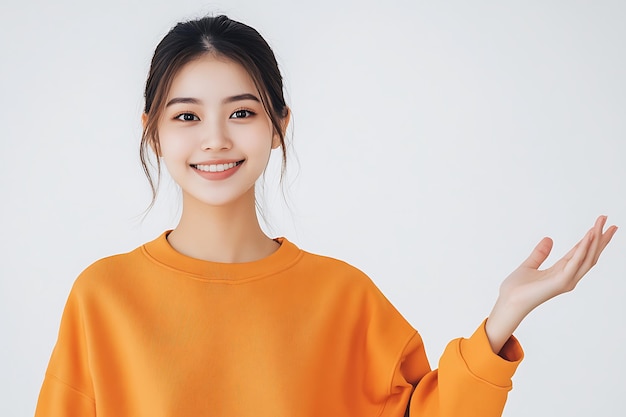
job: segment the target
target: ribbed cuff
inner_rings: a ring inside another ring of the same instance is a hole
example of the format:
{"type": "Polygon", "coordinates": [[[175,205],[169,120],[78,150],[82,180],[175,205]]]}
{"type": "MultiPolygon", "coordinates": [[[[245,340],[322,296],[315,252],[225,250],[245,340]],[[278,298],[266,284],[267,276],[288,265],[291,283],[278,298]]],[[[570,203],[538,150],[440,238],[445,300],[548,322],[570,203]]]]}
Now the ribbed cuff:
{"type": "Polygon", "coordinates": [[[495,354],[492,350],[485,330],[486,319],[469,339],[461,339],[459,347],[461,356],[472,373],[479,378],[498,386],[505,387],[511,387],[511,379],[524,356],[523,350],[517,339],[513,335],[508,339],[499,354],[495,354]]]}

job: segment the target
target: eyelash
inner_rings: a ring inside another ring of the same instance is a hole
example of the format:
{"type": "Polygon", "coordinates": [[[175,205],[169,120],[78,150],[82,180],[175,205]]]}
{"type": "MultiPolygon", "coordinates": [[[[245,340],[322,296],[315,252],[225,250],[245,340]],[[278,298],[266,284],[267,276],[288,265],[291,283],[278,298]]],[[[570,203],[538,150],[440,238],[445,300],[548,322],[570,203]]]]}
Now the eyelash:
{"type": "Polygon", "coordinates": [[[192,113],[186,112],[184,112],[179,114],[174,117],[175,120],[186,121],[199,121],[199,117],[196,115],[192,113]],[[183,118],[180,117],[183,116],[192,116],[193,118],[193,120],[186,120],[183,118]]]}
{"type": "Polygon", "coordinates": [[[232,116],[238,113],[242,112],[246,112],[248,114],[244,117],[234,117],[235,118],[248,118],[255,115],[256,113],[253,112],[253,111],[243,108],[236,110],[232,113],[230,118],[233,118],[232,116]]]}
{"type": "MultiPolygon", "coordinates": [[[[234,111],[229,118],[239,119],[248,118],[253,116],[257,114],[256,113],[250,110],[243,108],[234,111]],[[236,113],[246,112],[246,116],[242,117],[233,117],[236,113]]],[[[188,112],[184,112],[175,116],[174,119],[186,122],[194,121],[198,121],[200,120],[198,116],[193,113],[188,112]],[[192,116],[193,120],[184,119],[186,118],[181,118],[181,116],[192,116]]]]}

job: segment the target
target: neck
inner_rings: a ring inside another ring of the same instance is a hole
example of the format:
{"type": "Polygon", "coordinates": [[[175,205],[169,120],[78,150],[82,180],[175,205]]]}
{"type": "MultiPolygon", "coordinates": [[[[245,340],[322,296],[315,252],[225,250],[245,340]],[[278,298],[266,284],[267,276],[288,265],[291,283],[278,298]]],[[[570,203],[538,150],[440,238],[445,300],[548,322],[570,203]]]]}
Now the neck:
{"type": "Polygon", "coordinates": [[[261,229],[256,213],[253,189],[234,203],[222,206],[209,206],[188,195],[183,194],[183,210],[179,224],[168,236],[168,241],[175,250],[185,255],[195,258],[214,262],[231,263],[249,262],[261,259],[271,254],[278,248],[279,244],[267,236],[261,229]]]}

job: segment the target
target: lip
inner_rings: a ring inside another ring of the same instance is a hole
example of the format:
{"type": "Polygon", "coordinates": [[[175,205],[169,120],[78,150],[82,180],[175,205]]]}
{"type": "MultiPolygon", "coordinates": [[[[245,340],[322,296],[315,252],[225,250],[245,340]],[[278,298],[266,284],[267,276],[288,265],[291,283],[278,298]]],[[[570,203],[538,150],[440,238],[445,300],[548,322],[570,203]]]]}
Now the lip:
{"type": "Polygon", "coordinates": [[[211,160],[190,164],[190,168],[204,179],[216,181],[219,180],[223,180],[228,178],[235,174],[244,163],[246,159],[214,159],[216,160],[211,160]],[[222,171],[213,172],[205,171],[200,170],[194,167],[198,165],[209,165],[228,164],[231,163],[239,164],[232,168],[222,171]]]}

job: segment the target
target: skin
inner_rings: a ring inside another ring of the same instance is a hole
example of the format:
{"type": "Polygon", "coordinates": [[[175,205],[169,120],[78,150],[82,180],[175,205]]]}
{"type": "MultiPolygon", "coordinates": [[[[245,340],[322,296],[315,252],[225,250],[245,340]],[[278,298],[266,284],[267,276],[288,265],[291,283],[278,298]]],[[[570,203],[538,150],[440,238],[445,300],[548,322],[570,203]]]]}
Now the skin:
{"type": "Polygon", "coordinates": [[[486,325],[486,331],[493,351],[498,353],[521,322],[532,310],[552,298],[556,296],[573,290],[581,279],[597,262],[600,255],[610,241],[617,230],[617,226],[613,225],[603,231],[607,218],[606,216],[599,216],[594,225],[576,245],[564,256],[552,266],[544,270],[538,270],[550,253],[553,246],[553,240],[547,237],[541,240],[526,260],[502,282],[500,289],[499,296],[488,318],[486,325]]]}
{"type": "MultiPolygon", "coordinates": [[[[168,236],[169,243],[180,253],[196,258],[216,262],[248,262],[264,258],[276,250],[279,244],[263,233],[256,215],[254,185],[266,167],[271,151],[280,146],[279,135],[275,132],[259,98],[259,94],[251,78],[242,66],[225,58],[209,54],[186,64],[174,78],[166,99],[166,107],[158,123],[161,157],[171,176],[181,188],[183,197],[183,210],[179,224],[168,236]],[[191,165],[214,160],[229,160],[244,161],[228,179],[212,180],[203,178],[191,165]],[[232,99],[244,95],[257,98],[232,99]]],[[[285,129],[290,119],[288,115],[283,121],[285,129]]],[[[144,127],[148,116],[143,115],[144,127]]]]}
{"type": "MultiPolygon", "coordinates": [[[[166,100],[167,105],[158,125],[161,157],[172,177],[183,190],[183,211],[179,224],[167,237],[174,250],[191,257],[216,262],[250,262],[266,257],[276,250],[279,244],[265,234],[260,227],[255,208],[254,184],[266,167],[271,151],[280,146],[279,138],[262,106],[257,89],[245,69],[238,64],[222,57],[205,55],[184,66],[174,79],[166,100]],[[234,174],[225,179],[212,180],[201,177],[191,165],[206,161],[222,159],[244,161],[234,174]],[[229,98],[247,94],[249,98],[233,100],[229,98]]],[[[573,290],[582,277],[596,264],[600,255],[618,229],[614,225],[603,231],[607,216],[600,216],[590,230],[563,258],[547,269],[538,270],[551,251],[554,242],[549,238],[542,239],[525,261],[502,282],[498,298],[487,320],[486,330],[493,352],[498,353],[524,318],[535,308],[555,296],[573,290]]],[[[286,131],[290,115],[283,120],[282,127],[286,131]]],[[[143,120],[145,126],[147,117],[144,113],[143,120]]]]}

